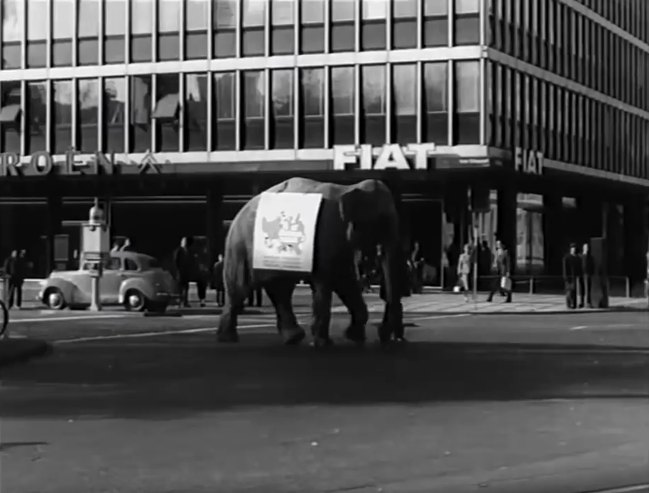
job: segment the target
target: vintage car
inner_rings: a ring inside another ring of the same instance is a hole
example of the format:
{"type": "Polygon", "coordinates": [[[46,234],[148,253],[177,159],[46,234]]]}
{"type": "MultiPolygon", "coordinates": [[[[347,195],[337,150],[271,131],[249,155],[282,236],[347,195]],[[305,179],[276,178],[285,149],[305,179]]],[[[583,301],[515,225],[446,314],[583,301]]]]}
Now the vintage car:
{"type": "MultiPolygon", "coordinates": [[[[170,273],[162,268],[156,259],[147,255],[133,252],[111,252],[110,257],[103,261],[103,271],[100,280],[100,301],[102,305],[123,305],[127,310],[138,311],[148,310],[153,311],[164,311],[168,305],[178,301],[177,285],[170,273]]],[[[38,297],[45,305],[52,309],[62,309],[66,307],[88,307],[91,303],[92,270],[96,269],[97,262],[82,260],[79,269],[74,271],[55,271],[43,282],[38,297]]]]}

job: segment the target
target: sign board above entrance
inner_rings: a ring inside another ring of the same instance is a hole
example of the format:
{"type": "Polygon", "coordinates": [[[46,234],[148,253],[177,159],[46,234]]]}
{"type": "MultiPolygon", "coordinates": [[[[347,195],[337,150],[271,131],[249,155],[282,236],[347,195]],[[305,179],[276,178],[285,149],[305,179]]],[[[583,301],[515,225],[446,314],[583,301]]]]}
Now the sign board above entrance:
{"type": "Polygon", "coordinates": [[[514,154],[514,167],[517,172],[521,172],[529,174],[542,175],[543,173],[543,165],[544,158],[542,152],[524,149],[516,146],[514,154]]]}
{"type": "Polygon", "coordinates": [[[383,170],[391,168],[406,170],[426,170],[428,166],[428,156],[438,149],[435,143],[423,143],[421,144],[409,144],[404,147],[398,144],[386,144],[381,147],[375,147],[365,144],[359,146],[351,145],[342,145],[334,146],[334,155],[333,164],[334,170],[346,170],[346,164],[360,164],[359,170],[383,170]]]}

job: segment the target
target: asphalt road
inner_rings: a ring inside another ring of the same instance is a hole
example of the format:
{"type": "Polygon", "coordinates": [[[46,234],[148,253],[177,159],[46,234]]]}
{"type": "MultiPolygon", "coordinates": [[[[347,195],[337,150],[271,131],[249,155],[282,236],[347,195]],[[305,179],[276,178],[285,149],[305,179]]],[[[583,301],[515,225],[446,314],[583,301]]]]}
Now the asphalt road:
{"type": "MultiPolygon", "coordinates": [[[[335,315],[332,330],[337,345],[319,352],[308,346],[283,347],[277,336],[272,315],[265,309],[242,317],[240,345],[218,345],[213,338],[217,315],[150,318],[110,311],[99,315],[29,311],[12,313],[13,334],[47,339],[56,345],[51,357],[2,370],[1,413],[0,492],[17,492],[356,492],[583,492],[649,483],[649,318],[645,312],[550,315],[495,315],[473,316],[413,314],[408,316],[408,344],[385,349],[372,342],[361,349],[341,340],[346,318],[335,315]]],[[[297,309],[308,322],[306,306],[297,309]]]]}

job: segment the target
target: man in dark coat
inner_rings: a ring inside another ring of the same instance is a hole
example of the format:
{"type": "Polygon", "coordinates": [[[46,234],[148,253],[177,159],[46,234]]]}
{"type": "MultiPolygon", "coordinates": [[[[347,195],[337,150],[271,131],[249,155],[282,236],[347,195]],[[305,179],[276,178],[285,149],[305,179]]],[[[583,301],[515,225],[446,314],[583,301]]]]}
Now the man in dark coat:
{"type": "Polygon", "coordinates": [[[387,317],[391,312],[397,320],[395,327],[394,332],[391,336],[398,342],[405,342],[405,331],[403,323],[403,307],[401,302],[401,298],[411,296],[410,285],[410,273],[406,256],[403,251],[399,249],[396,253],[395,263],[397,271],[393,273],[396,277],[394,286],[398,289],[397,297],[397,301],[394,302],[394,306],[387,300],[387,296],[385,282],[385,277],[381,272],[380,283],[380,297],[386,303],[382,325],[386,325],[388,322],[387,317]]]}
{"type": "Polygon", "coordinates": [[[589,308],[593,308],[591,297],[592,277],[594,274],[594,260],[590,252],[588,243],[584,243],[582,247],[581,262],[581,275],[579,279],[580,297],[580,308],[584,308],[586,302],[589,308]]]}
{"type": "Polygon", "coordinates": [[[577,296],[576,292],[578,280],[581,278],[582,270],[581,258],[577,254],[577,249],[576,244],[572,243],[569,252],[563,257],[563,274],[566,292],[566,304],[569,309],[575,309],[577,306],[577,296]]]}
{"type": "Polygon", "coordinates": [[[27,272],[26,253],[22,252],[20,256],[17,250],[14,250],[5,262],[4,267],[5,273],[8,278],[8,287],[9,291],[8,308],[12,308],[14,304],[14,297],[15,299],[16,307],[21,310],[22,300],[22,288],[27,272]]]}
{"type": "Polygon", "coordinates": [[[225,296],[223,275],[223,271],[224,263],[222,254],[218,254],[218,258],[213,267],[212,272],[212,283],[213,287],[216,291],[216,301],[218,306],[220,307],[224,306],[225,300],[225,296]]]}
{"type": "Polygon", "coordinates": [[[509,255],[509,253],[501,241],[496,241],[496,252],[494,258],[494,271],[497,276],[493,282],[492,287],[487,299],[487,302],[491,302],[496,291],[498,291],[504,296],[506,296],[506,302],[509,303],[512,301],[512,288],[506,286],[507,283],[511,284],[511,261],[509,255]]]}
{"type": "Polygon", "coordinates": [[[189,307],[188,296],[189,284],[195,271],[194,261],[194,257],[190,249],[192,243],[192,239],[188,237],[182,237],[180,245],[174,252],[174,265],[179,286],[181,299],[181,304],[185,307],[189,307]]]}

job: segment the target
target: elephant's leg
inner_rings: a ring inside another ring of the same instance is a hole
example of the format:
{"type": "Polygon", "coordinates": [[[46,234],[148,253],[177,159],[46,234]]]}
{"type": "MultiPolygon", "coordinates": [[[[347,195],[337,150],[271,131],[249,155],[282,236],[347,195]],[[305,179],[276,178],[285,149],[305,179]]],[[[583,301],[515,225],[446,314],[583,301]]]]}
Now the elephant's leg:
{"type": "Polygon", "coordinates": [[[313,312],[313,317],[311,327],[311,331],[313,338],[314,345],[317,347],[327,346],[332,344],[329,334],[329,328],[331,319],[332,291],[328,285],[315,280],[312,284],[313,304],[312,308],[313,312]]]}
{"type": "Polygon", "coordinates": [[[276,280],[266,284],[265,289],[276,310],[277,323],[277,327],[284,340],[286,345],[299,344],[305,338],[305,332],[299,325],[295,316],[292,305],[292,297],[295,286],[294,281],[280,281],[276,280]]]}
{"type": "Polygon", "coordinates": [[[225,273],[224,277],[225,297],[225,302],[220,319],[217,334],[217,340],[220,342],[238,342],[237,324],[238,314],[242,312],[244,304],[249,292],[250,288],[248,281],[248,277],[245,271],[245,264],[240,264],[229,262],[224,267],[225,273]]]}
{"type": "Polygon", "coordinates": [[[366,341],[365,327],[369,318],[367,306],[363,298],[361,290],[357,282],[342,282],[337,285],[336,293],[348,310],[351,316],[351,322],[349,326],[345,331],[345,337],[352,341],[360,343],[366,341]]]}

